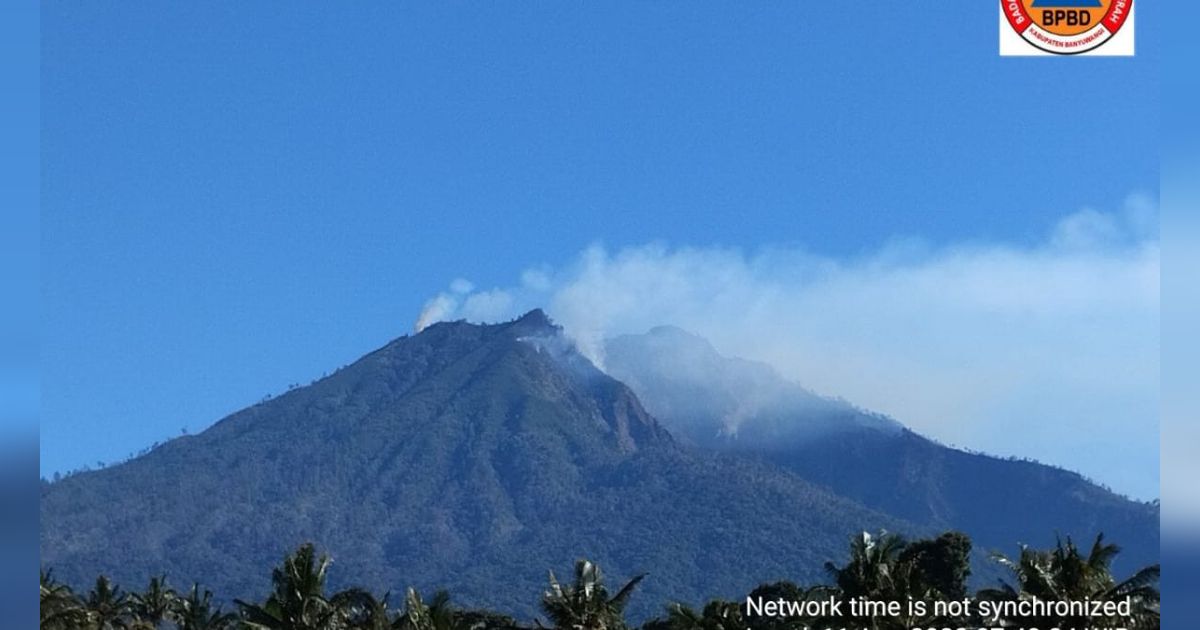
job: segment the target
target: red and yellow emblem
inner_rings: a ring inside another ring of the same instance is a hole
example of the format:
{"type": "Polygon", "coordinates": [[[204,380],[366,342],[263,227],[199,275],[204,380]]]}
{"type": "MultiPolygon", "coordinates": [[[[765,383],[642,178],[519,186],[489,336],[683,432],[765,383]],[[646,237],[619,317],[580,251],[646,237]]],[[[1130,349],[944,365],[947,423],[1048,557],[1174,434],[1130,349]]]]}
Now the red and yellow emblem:
{"type": "Polygon", "coordinates": [[[1028,42],[1041,50],[1057,54],[1078,54],[1093,50],[1111,39],[1124,25],[1132,9],[1133,0],[1001,0],[1002,9],[1010,26],[1028,42]]]}

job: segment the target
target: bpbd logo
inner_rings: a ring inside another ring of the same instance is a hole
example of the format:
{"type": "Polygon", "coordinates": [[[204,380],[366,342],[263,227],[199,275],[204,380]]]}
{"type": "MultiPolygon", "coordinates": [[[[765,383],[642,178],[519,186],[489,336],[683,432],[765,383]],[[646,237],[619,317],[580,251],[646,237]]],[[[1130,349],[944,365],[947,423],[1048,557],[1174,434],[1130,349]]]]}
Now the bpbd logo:
{"type": "MultiPolygon", "coordinates": [[[[1128,22],[1133,10],[1134,0],[1001,0],[1001,10],[1008,27],[1028,44],[1044,52],[1063,55],[1073,55],[1091,52],[1112,41],[1128,22]]],[[[1128,46],[1119,51],[1114,50],[1112,54],[1132,54],[1132,33],[1127,31],[1128,46]]],[[[1005,41],[1002,35],[1002,54],[1021,54],[1018,51],[1005,52],[1005,41]]]]}

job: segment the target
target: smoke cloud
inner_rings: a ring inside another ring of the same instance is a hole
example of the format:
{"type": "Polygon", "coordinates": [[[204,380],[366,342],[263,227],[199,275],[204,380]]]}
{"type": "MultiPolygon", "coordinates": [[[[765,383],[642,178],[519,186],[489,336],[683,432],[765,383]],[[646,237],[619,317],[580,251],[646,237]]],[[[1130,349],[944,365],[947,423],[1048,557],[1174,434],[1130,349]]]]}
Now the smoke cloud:
{"type": "Polygon", "coordinates": [[[528,269],[513,286],[479,291],[458,286],[430,300],[418,321],[418,329],[437,320],[504,321],[536,306],[544,307],[595,363],[603,368],[602,340],[617,334],[643,332],[656,325],[673,324],[708,338],[723,354],[764,361],[812,390],[891,415],[912,428],[944,442],[1003,455],[1027,456],[1077,470],[1141,499],[1158,495],[1159,259],[1156,206],[1147,198],[1131,197],[1118,212],[1084,210],[1064,217],[1035,243],[973,242],[936,245],[902,238],[856,258],[832,258],[794,247],[768,247],[752,252],[716,247],[674,247],[658,243],[612,251],[594,244],[565,266],[528,269]]]}
{"type": "Polygon", "coordinates": [[[414,331],[419,332],[434,323],[454,318],[454,314],[458,310],[462,297],[474,291],[474,285],[467,280],[459,278],[451,281],[448,292],[441,293],[427,301],[419,314],[414,326],[414,331]]]}

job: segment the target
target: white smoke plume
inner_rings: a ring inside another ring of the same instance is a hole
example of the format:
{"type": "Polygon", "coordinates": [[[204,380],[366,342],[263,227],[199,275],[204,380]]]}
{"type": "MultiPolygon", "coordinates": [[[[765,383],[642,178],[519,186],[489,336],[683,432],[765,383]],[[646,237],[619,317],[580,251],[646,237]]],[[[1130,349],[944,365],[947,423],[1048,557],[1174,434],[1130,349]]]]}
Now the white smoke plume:
{"type": "Polygon", "coordinates": [[[1150,200],[1134,196],[1117,212],[1081,211],[1061,219],[1039,243],[976,242],[934,246],[915,240],[899,240],[852,260],[820,256],[795,247],[767,247],[752,253],[720,247],[670,247],[659,243],[613,251],[592,245],[568,266],[527,270],[512,287],[442,293],[427,304],[417,327],[443,318],[488,322],[511,319],[532,307],[543,306],[590,358],[603,368],[602,340],[612,335],[643,332],[655,325],[672,324],[705,336],[724,354],[766,361],[809,388],[893,416],[916,429],[946,442],[993,452],[1029,456],[1082,471],[1121,490],[1143,497],[1157,496],[1159,257],[1156,208],[1150,200]],[[1126,461],[1083,456],[1086,451],[1121,454],[1126,461]]]}
{"type": "Polygon", "coordinates": [[[474,285],[465,279],[459,278],[451,282],[448,291],[436,295],[425,303],[414,325],[414,331],[419,333],[431,324],[454,318],[454,313],[458,309],[461,298],[474,290],[474,285]]]}

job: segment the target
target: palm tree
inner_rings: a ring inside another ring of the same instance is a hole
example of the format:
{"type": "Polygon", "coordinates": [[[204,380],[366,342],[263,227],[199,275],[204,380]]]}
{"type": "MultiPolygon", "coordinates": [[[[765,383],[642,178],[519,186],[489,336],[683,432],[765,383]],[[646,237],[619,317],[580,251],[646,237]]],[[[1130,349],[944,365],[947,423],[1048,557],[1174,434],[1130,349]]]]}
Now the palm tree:
{"type": "Polygon", "coordinates": [[[129,599],[126,594],[120,592],[120,588],[112,584],[106,576],[101,575],[97,579],[95,585],[86,598],[85,605],[89,613],[89,627],[95,630],[127,630],[134,627],[135,618],[132,612],[129,599]]]}
{"type": "MultiPolygon", "coordinates": [[[[770,601],[780,600],[802,602],[823,601],[839,595],[837,588],[821,585],[805,588],[787,580],[773,583],[761,584],[749,593],[749,598],[770,601]]],[[[823,627],[837,625],[836,620],[826,619],[813,615],[803,616],[747,616],[745,627],[751,630],[796,630],[808,627],[823,627]]]]}
{"type": "Polygon", "coordinates": [[[273,592],[262,606],[235,600],[242,612],[243,624],[249,628],[264,630],[333,630],[338,625],[337,608],[325,597],[324,590],[327,571],[332,560],[326,555],[317,557],[313,544],[307,543],[285,558],[283,564],[272,571],[273,592]]]}
{"type": "Polygon", "coordinates": [[[1102,532],[1096,538],[1086,557],[1069,537],[1057,540],[1054,550],[1034,550],[1022,544],[1018,559],[1012,560],[999,553],[993,554],[993,558],[1013,574],[1015,585],[1003,581],[1000,588],[981,591],[978,597],[992,600],[1035,599],[1046,601],[1124,601],[1127,597],[1131,602],[1131,619],[1098,619],[1084,616],[1041,619],[1021,618],[1025,625],[1099,626],[1129,624],[1138,629],[1159,628],[1159,583],[1160,567],[1156,564],[1141,569],[1128,579],[1117,582],[1111,574],[1110,564],[1120,550],[1119,545],[1105,544],[1102,532]]]}
{"type": "Polygon", "coordinates": [[[177,630],[233,630],[238,617],[231,613],[223,613],[218,605],[215,609],[212,604],[212,593],[207,590],[201,591],[198,583],[193,585],[186,597],[175,597],[169,617],[177,624],[177,630]]]}
{"type": "Polygon", "coordinates": [[[622,630],[626,627],[623,612],[635,587],[645,578],[646,574],[638,575],[625,584],[614,596],[610,597],[604,585],[599,567],[588,560],[582,559],[575,564],[575,577],[573,585],[565,587],[559,583],[552,570],[549,575],[550,589],[543,594],[542,608],[558,630],[622,630]]]}
{"type": "Polygon", "coordinates": [[[380,599],[363,589],[351,588],[335,594],[330,600],[330,604],[336,612],[335,616],[336,620],[335,626],[349,630],[389,630],[393,627],[387,606],[387,595],[380,599]]]}
{"type": "Polygon", "coordinates": [[[40,571],[40,630],[73,630],[86,627],[89,621],[89,614],[81,601],[68,586],[57,582],[53,577],[52,571],[40,571]]]}
{"type": "Polygon", "coordinates": [[[845,567],[839,567],[831,562],[825,563],[825,569],[843,595],[848,598],[875,598],[881,595],[890,594],[896,590],[896,579],[895,570],[899,555],[905,546],[903,539],[897,535],[883,532],[877,538],[864,531],[852,539],[849,559],[845,567]]]}
{"type": "MultiPolygon", "coordinates": [[[[932,599],[935,595],[922,578],[917,563],[909,561],[901,562],[900,558],[907,545],[901,536],[884,532],[876,537],[867,532],[863,532],[852,539],[849,560],[843,568],[829,562],[824,565],[844,601],[857,600],[885,602],[932,599]]],[[[907,606],[902,606],[900,616],[877,616],[866,618],[851,618],[848,610],[844,611],[844,621],[852,621],[855,626],[880,630],[900,629],[913,627],[922,620],[909,616],[907,606]]]]}
{"type": "Polygon", "coordinates": [[[156,629],[164,621],[172,610],[177,596],[175,592],[167,586],[167,581],[165,575],[152,577],[145,591],[141,593],[135,593],[130,596],[131,609],[138,619],[156,629]]]}
{"type": "Polygon", "coordinates": [[[665,624],[666,630],[743,630],[748,627],[737,603],[719,600],[712,600],[704,608],[702,612],[698,613],[693,609],[683,604],[677,603],[670,606],[665,624]]]}
{"type": "Polygon", "coordinates": [[[416,591],[410,587],[406,593],[404,610],[395,624],[399,630],[455,630],[456,625],[453,612],[449,604],[450,597],[447,591],[441,590],[437,591],[427,605],[416,591]]]}
{"type": "Polygon", "coordinates": [[[906,545],[898,558],[899,562],[912,564],[920,581],[916,586],[916,591],[927,591],[942,600],[964,600],[968,594],[967,581],[971,573],[970,564],[972,542],[966,534],[955,531],[948,531],[934,538],[914,541],[906,545]]]}
{"type": "Polygon", "coordinates": [[[404,610],[392,626],[395,630],[521,630],[515,620],[508,616],[484,610],[463,610],[451,606],[449,593],[444,590],[437,591],[428,603],[424,602],[418,593],[410,587],[406,594],[404,610]]]}

